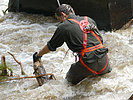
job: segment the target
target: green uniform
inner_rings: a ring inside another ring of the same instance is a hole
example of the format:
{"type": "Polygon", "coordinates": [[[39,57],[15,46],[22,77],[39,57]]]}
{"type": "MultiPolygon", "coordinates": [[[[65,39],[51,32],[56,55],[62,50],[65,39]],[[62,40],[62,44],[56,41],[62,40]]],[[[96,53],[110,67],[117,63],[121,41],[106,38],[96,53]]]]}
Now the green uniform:
{"type": "MultiPolygon", "coordinates": [[[[69,18],[74,19],[80,22],[80,21],[84,19],[84,17],[82,17],[74,15],[70,15],[67,19],[67,20],[60,24],[54,34],[50,41],[47,43],[48,47],[51,51],[55,51],[56,49],[57,48],[63,45],[64,42],[66,42],[66,43],[70,50],[71,50],[78,53],[79,58],[81,57],[80,53],[83,48],[83,41],[84,35],[83,37],[83,32],[78,24],[72,21],[68,20],[69,18]]],[[[104,74],[110,72],[111,70],[110,66],[109,65],[109,61],[107,64],[107,55],[108,49],[104,47],[105,48],[102,48],[95,50],[94,51],[85,53],[82,59],[87,66],[91,69],[97,72],[99,71],[105,67],[105,65],[107,65],[106,69],[99,74],[98,75],[104,74]]],[[[96,74],[87,69],[80,61],[77,62],[71,65],[71,67],[68,72],[66,78],[67,80],[73,84],[77,84],[78,83],[82,80],[90,75],[96,76],[96,74]]],[[[87,34],[87,48],[98,45],[99,43],[99,42],[93,34],[87,34]]],[[[95,21],[88,17],[88,22],[93,24],[96,25],[95,21]]],[[[99,35],[100,40],[103,42],[103,40],[101,36],[99,35]]]]}

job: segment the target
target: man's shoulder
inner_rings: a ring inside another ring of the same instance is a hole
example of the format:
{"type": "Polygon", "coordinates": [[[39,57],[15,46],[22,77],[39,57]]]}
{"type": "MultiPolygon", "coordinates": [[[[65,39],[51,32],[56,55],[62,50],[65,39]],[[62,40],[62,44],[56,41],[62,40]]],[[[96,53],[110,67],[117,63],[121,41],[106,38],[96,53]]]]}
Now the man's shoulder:
{"type": "Polygon", "coordinates": [[[68,24],[65,22],[61,23],[58,25],[58,28],[63,28],[68,24]]]}
{"type": "Polygon", "coordinates": [[[64,21],[63,23],[59,23],[61,24],[57,27],[64,28],[65,28],[70,25],[70,22],[66,20],[67,21],[64,21]]]}
{"type": "Polygon", "coordinates": [[[57,28],[58,32],[60,30],[61,31],[65,31],[67,28],[68,24],[64,22],[62,23],[60,23],[57,28]]]}

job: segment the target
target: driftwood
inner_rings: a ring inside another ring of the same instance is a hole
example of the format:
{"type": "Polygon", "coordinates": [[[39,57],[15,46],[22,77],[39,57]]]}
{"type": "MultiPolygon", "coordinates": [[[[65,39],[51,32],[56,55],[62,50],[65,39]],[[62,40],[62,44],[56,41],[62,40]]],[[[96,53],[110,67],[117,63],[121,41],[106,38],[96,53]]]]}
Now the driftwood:
{"type": "Polygon", "coordinates": [[[21,74],[24,75],[25,75],[25,73],[23,69],[23,64],[17,60],[13,54],[9,52],[8,52],[14,59],[20,66],[21,68],[21,74]]]}
{"type": "MultiPolygon", "coordinates": [[[[38,62],[35,62],[33,67],[34,69],[34,73],[32,74],[35,74],[37,76],[42,74],[46,74],[46,72],[43,66],[40,61],[36,61],[38,62]]],[[[44,76],[46,77],[38,77],[36,78],[38,82],[39,86],[40,86],[47,82],[48,78],[48,76],[44,76]]]]}
{"type": "Polygon", "coordinates": [[[46,83],[49,79],[55,79],[55,78],[53,74],[48,74],[48,75],[46,74],[46,71],[45,68],[43,67],[41,60],[39,59],[38,61],[34,61],[34,56],[33,56],[33,62],[34,62],[33,68],[34,68],[34,73],[33,74],[35,74],[36,76],[43,75],[44,74],[45,76],[42,77],[42,76],[39,77],[36,77],[37,81],[38,82],[39,86],[42,86],[44,83],[46,83]],[[50,77],[47,76],[50,75],[50,77]],[[45,74],[46,74],[46,75],[45,74]]]}
{"type": "MultiPolygon", "coordinates": [[[[33,54],[33,62],[34,66],[33,64],[34,73],[33,74],[37,75],[35,76],[46,74],[46,70],[45,70],[44,66],[43,66],[40,58],[37,58],[37,54],[38,56],[37,52],[33,54]]],[[[49,79],[54,79],[52,78],[56,79],[55,78],[53,74],[50,75],[49,73],[50,77],[47,76],[39,77],[36,78],[39,85],[40,86],[47,82],[49,79]]]]}
{"type": "MultiPolygon", "coordinates": [[[[33,69],[34,67],[34,73],[32,73],[36,75],[34,76],[30,76],[20,77],[14,76],[16,78],[11,77],[13,78],[7,77],[9,78],[5,80],[1,80],[0,82],[3,82],[12,80],[16,80],[28,78],[36,78],[39,85],[40,86],[47,82],[49,79],[53,79],[56,80],[55,76],[54,75],[50,73],[46,73],[45,68],[44,68],[40,59],[36,61],[35,62],[34,57],[33,55],[33,60],[34,64],[33,69]]],[[[2,74],[0,75],[5,76],[7,76],[8,72],[7,74],[7,70],[8,68],[11,72],[11,75],[9,76],[13,76],[13,73],[12,69],[10,68],[6,65],[5,56],[2,56],[1,61],[0,70],[2,70],[2,74]]],[[[24,75],[25,75],[25,73],[23,69],[23,64],[17,60],[13,54],[9,52],[8,52],[20,66],[21,68],[21,74],[24,75]]]]}
{"type": "MultiPolygon", "coordinates": [[[[53,74],[49,73],[48,74],[44,74],[35,76],[28,76],[22,77],[12,78],[8,78],[10,79],[0,81],[0,82],[4,82],[13,80],[17,80],[29,78],[34,78],[46,76],[50,75],[52,79],[56,80],[56,79],[53,74]]],[[[16,76],[15,75],[15,77],[16,77],[16,76]]]]}

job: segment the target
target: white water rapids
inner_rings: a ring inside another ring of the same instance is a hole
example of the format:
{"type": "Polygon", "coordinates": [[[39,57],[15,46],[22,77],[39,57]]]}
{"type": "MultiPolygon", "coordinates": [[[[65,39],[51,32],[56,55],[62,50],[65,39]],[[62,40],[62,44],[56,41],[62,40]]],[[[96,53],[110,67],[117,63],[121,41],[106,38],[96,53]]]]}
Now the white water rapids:
{"type": "MultiPolygon", "coordinates": [[[[0,83],[0,100],[126,100],[130,97],[133,92],[133,25],[129,28],[124,30],[118,30],[114,32],[106,32],[102,34],[104,41],[104,46],[108,47],[109,51],[108,55],[110,60],[110,64],[113,69],[111,73],[101,76],[96,78],[86,79],[79,84],[75,86],[69,86],[65,80],[65,76],[70,67],[71,64],[74,63],[74,58],[70,50],[65,58],[64,57],[66,52],[68,48],[65,43],[62,47],[58,48],[56,52],[51,52],[47,54],[42,57],[43,64],[48,74],[49,73],[53,73],[57,80],[51,80],[43,85],[39,87],[36,79],[27,79],[17,80],[0,83]]],[[[9,51],[14,54],[17,60],[23,63],[24,70],[28,76],[33,76],[33,67],[32,56],[34,52],[38,51],[43,48],[43,47],[52,36],[57,27],[58,22],[51,17],[47,17],[40,15],[29,14],[23,13],[8,13],[8,11],[6,15],[3,15],[2,10],[5,10],[7,8],[8,0],[0,0],[0,56],[5,55],[7,64],[13,69],[14,75],[23,77],[22,76],[20,71],[20,67],[14,60],[7,52],[9,51]]]]}

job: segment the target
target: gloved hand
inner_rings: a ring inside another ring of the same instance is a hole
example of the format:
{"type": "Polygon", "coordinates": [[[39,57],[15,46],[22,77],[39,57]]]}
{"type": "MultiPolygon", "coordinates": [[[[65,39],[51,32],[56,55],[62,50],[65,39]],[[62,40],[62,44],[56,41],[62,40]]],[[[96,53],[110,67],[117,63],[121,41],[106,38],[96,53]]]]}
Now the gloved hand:
{"type": "Polygon", "coordinates": [[[33,61],[34,63],[38,61],[40,61],[42,56],[38,56],[38,53],[36,51],[33,55],[33,61]]]}
{"type": "Polygon", "coordinates": [[[86,27],[86,28],[88,31],[92,30],[92,31],[97,29],[97,27],[93,24],[88,24],[86,27]]]}

